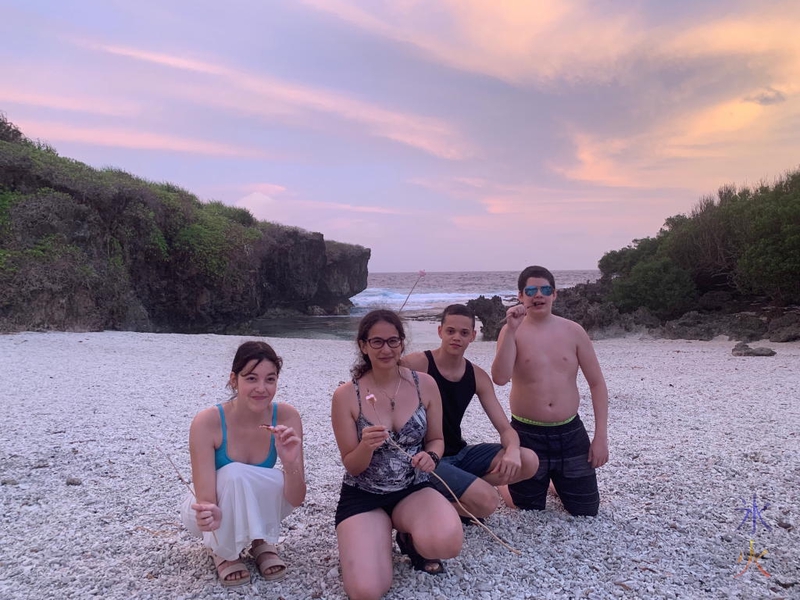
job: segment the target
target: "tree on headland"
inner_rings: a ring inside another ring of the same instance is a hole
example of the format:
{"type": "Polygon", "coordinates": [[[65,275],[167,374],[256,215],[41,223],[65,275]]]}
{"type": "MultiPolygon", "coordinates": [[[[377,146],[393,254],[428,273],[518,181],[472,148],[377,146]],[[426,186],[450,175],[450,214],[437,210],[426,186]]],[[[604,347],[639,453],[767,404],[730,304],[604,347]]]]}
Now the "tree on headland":
{"type": "Polygon", "coordinates": [[[610,286],[610,298],[622,313],[644,307],[663,318],[676,316],[696,306],[696,298],[711,292],[722,292],[738,298],[760,298],[777,305],[800,304],[800,169],[785,174],[771,185],[763,184],[754,189],[727,185],[720,188],[716,197],[704,196],[688,215],[676,215],[668,218],[656,237],[636,240],[628,247],[606,253],[598,264],[604,282],[610,286]]]}

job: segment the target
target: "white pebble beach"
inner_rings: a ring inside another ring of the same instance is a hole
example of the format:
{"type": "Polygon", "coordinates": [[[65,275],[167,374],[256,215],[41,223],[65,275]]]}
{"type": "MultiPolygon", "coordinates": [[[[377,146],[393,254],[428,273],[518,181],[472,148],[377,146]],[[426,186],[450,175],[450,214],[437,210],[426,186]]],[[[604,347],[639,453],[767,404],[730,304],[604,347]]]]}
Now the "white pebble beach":
{"type": "MultiPolygon", "coordinates": [[[[0,450],[0,599],[81,598],[224,598],[345,599],[339,573],[333,517],[343,472],[329,419],[331,393],[347,375],[356,353],[353,341],[265,338],[284,359],[277,399],[294,405],[303,417],[308,488],[307,501],[286,519],[280,549],[290,571],[282,583],[267,583],[251,566],[252,583],[232,591],[222,588],[200,542],[181,528],[176,507],[188,491],[165,456],[189,479],[188,429],[192,418],[201,409],[227,399],[225,385],[236,346],[249,337],[105,332],[97,333],[25,333],[0,335],[0,365],[3,421],[0,450]]],[[[395,578],[388,599],[645,598],[800,598],[800,343],[757,343],[777,350],[774,357],[733,357],[733,341],[690,342],[633,337],[594,342],[610,390],[609,463],[598,471],[601,502],[597,518],[571,518],[551,495],[546,511],[522,512],[501,508],[486,523],[521,555],[511,553],[477,526],[466,527],[462,555],[447,561],[444,576],[420,574],[394,549],[395,578]]],[[[468,441],[497,441],[497,435],[475,400],[466,415],[464,430],[468,441]]],[[[412,323],[410,351],[436,347],[435,324],[412,323]]],[[[495,343],[474,342],[466,356],[488,371],[494,355],[495,343]]],[[[591,436],[594,420],[587,386],[581,377],[581,415],[591,436]]],[[[509,385],[496,390],[508,415],[509,385]]]]}

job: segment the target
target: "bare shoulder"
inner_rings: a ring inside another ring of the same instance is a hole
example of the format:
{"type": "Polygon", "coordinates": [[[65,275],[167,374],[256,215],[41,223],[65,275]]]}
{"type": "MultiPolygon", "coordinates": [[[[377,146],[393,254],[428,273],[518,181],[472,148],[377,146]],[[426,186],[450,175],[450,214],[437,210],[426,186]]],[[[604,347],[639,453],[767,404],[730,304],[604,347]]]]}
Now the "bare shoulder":
{"type": "Polygon", "coordinates": [[[574,337],[577,341],[584,338],[588,339],[588,335],[582,326],[576,322],[559,316],[553,315],[556,319],[555,323],[559,330],[574,337]]]}
{"type": "Polygon", "coordinates": [[[416,371],[418,378],[420,389],[424,396],[428,396],[428,392],[435,390],[435,391],[438,396],[439,392],[438,386],[435,380],[431,376],[424,372],[416,371]]]}
{"type": "Polygon", "coordinates": [[[220,427],[221,423],[218,407],[212,406],[202,410],[196,414],[192,422],[192,428],[203,429],[212,429],[216,427],[220,427]]]}
{"type": "Polygon", "coordinates": [[[333,401],[334,405],[341,404],[350,401],[355,395],[355,388],[352,380],[339,385],[334,392],[333,397],[333,401]]]}
{"type": "Polygon", "coordinates": [[[474,363],[475,362],[470,361],[470,364],[472,364],[477,385],[480,386],[481,383],[487,383],[491,385],[492,383],[491,379],[487,372],[481,367],[474,363]]]}
{"type": "Polygon", "coordinates": [[[278,411],[278,422],[295,421],[300,421],[301,419],[299,411],[292,405],[284,402],[277,403],[278,411]]]}
{"type": "Polygon", "coordinates": [[[401,365],[406,367],[412,370],[424,373],[428,371],[428,359],[424,352],[415,352],[404,356],[401,360],[401,365]]]}

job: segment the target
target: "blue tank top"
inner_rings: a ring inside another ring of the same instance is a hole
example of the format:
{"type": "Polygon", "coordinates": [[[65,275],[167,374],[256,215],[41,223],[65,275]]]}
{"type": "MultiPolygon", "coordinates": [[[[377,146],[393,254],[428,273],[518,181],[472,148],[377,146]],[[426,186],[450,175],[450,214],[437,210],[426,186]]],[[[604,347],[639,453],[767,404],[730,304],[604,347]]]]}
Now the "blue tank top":
{"type": "MultiPolygon", "coordinates": [[[[217,470],[228,464],[236,461],[231,460],[227,453],[227,432],[225,416],[223,408],[221,404],[216,404],[220,415],[222,432],[222,441],[220,447],[215,449],[215,469],[217,470]]],[[[267,458],[261,463],[253,466],[267,468],[271,468],[275,465],[277,458],[274,436],[272,434],[270,442],[270,449],[267,458]]],[[[273,402],[272,420],[271,425],[274,427],[277,423],[277,403],[273,402]]]]}

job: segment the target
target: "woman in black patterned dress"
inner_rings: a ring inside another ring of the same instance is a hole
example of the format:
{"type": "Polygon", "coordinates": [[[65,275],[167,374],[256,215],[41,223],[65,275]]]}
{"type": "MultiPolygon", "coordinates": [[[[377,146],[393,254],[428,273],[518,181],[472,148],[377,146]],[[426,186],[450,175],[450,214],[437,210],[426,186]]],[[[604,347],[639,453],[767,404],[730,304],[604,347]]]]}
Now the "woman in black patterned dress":
{"type": "Polygon", "coordinates": [[[350,598],[381,598],[392,584],[392,528],[396,529],[399,549],[410,556],[414,568],[433,574],[443,572],[442,559],[457,556],[464,540],[461,522],[452,504],[432,487],[429,480],[443,450],[441,401],[437,385],[431,377],[399,366],[405,338],[402,321],[393,311],[377,310],[369,313],[360,322],[357,339],[359,360],[352,370],[353,380],[340,386],[334,393],[332,405],[332,422],[337,442],[346,471],[336,515],[336,527],[344,589],[350,598]]]}

